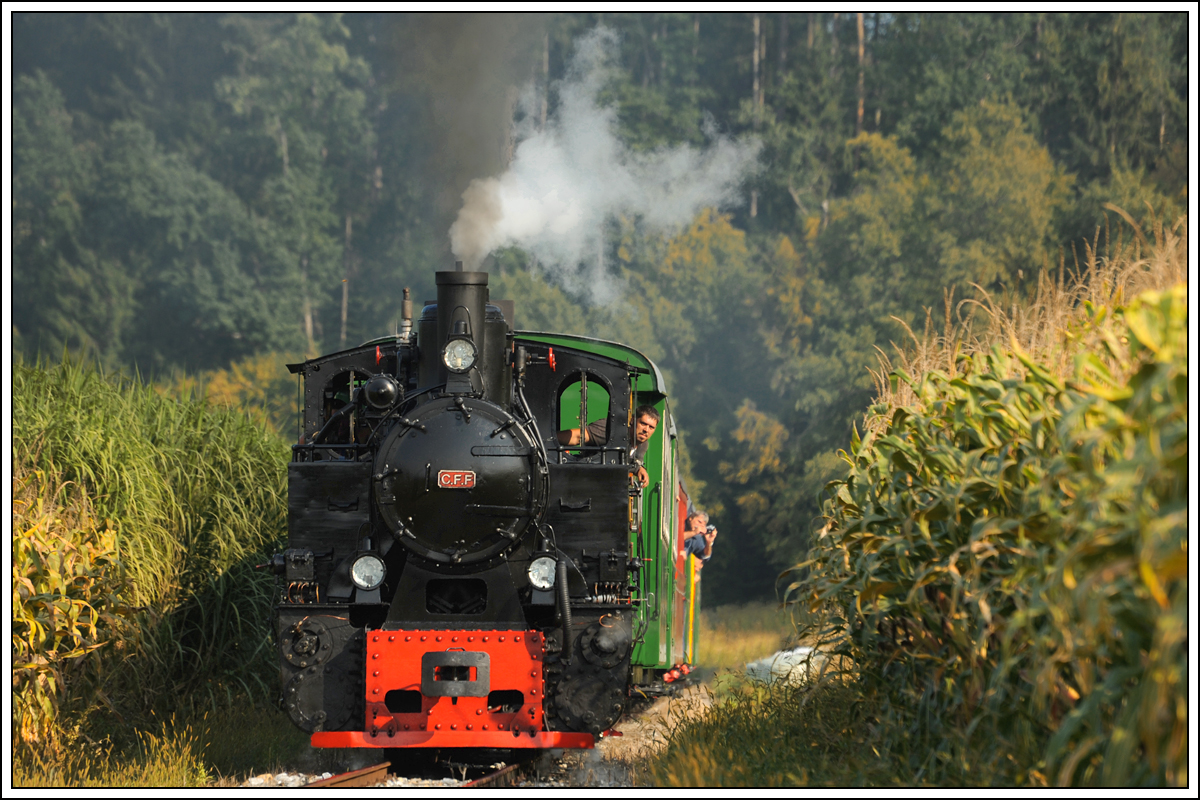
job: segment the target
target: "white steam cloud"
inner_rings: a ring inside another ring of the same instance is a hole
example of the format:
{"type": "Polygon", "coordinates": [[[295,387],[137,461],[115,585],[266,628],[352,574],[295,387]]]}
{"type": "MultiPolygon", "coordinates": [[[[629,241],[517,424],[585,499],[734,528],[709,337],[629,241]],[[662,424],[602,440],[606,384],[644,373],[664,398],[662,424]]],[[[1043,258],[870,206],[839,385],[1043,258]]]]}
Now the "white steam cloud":
{"type": "Polygon", "coordinates": [[[452,250],[468,269],[476,269],[494,249],[516,245],[536,256],[541,266],[555,274],[571,290],[589,292],[594,302],[608,302],[616,297],[599,259],[604,222],[616,215],[636,216],[647,230],[669,233],[690,222],[702,208],[736,204],[742,179],[754,170],[761,145],[757,140],[736,141],[718,135],[710,119],[705,124],[708,146],[702,149],[684,145],[642,153],[632,152],[618,140],[615,107],[598,105],[598,95],[610,75],[610,61],[618,46],[617,35],[600,26],[577,41],[576,52],[565,79],[555,86],[560,104],[541,132],[534,128],[536,95],[530,86],[520,100],[529,113],[518,130],[513,159],[507,171],[498,177],[473,180],[463,195],[464,204],[449,232],[452,250]]]}

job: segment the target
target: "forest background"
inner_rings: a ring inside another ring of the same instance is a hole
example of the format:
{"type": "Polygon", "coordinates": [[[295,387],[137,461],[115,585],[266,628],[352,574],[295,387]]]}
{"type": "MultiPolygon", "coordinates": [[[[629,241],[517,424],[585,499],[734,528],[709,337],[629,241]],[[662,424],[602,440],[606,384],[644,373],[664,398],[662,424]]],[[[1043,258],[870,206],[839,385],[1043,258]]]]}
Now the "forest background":
{"type": "Polygon", "coordinates": [[[1035,290],[1039,274],[1076,270],[1084,246],[1107,234],[1106,202],[1134,217],[1175,220],[1187,206],[1188,38],[1187,14],[592,14],[532,15],[13,14],[13,346],[25,359],[82,351],[109,367],[164,381],[197,374],[235,376],[235,392],[275,409],[274,424],[286,435],[293,388],[272,369],[301,354],[334,351],[395,330],[403,286],[418,300],[434,296],[433,272],[451,263],[447,233],[469,181],[501,173],[514,156],[516,113],[536,128],[555,115],[556,93],[579,37],[602,23],[620,36],[602,101],[616,107],[621,141],[635,153],[706,140],[706,129],[762,141],[758,170],[746,176],[740,203],[704,213],[674,234],[651,233],[628,215],[607,219],[596,258],[620,288],[618,300],[602,306],[513,247],[488,259],[493,296],[517,300],[517,327],[580,333],[628,342],[661,363],[677,413],[691,491],[720,526],[719,555],[705,570],[706,603],[774,597],[773,575],[797,562],[820,514],[819,492],[846,471],[839,456],[875,394],[869,366],[933,317],[971,312],[957,302],[985,290],[998,303],[1012,303],[1035,290]],[[541,109],[519,111],[517,97],[529,85],[540,91],[541,109]]]}

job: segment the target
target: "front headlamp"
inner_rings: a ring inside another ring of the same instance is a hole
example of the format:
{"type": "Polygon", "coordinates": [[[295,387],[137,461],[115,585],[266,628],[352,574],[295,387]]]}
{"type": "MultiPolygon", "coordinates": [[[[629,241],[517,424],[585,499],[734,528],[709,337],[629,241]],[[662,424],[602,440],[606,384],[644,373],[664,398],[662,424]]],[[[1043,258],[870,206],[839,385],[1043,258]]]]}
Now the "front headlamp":
{"type": "Polygon", "coordinates": [[[384,580],[386,570],[383,560],[376,555],[367,553],[359,556],[353,563],[351,569],[351,577],[354,584],[361,590],[369,590],[377,588],[384,580]]]}
{"type": "Polygon", "coordinates": [[[448,370],[455,373],[464,373],[468,371],[475,365],[478,353],[473,341],[469,338],[456,338],[448,341],[443,350],[442,357],[444,363],[448,370]]]}
{"type": "Polygon", "coordinates": [[[552,557],[543,556],[533,560],[528,569],[529,579],[534,588],[543,591],[551,589],[555,583],[556,562],[552,557]]]}

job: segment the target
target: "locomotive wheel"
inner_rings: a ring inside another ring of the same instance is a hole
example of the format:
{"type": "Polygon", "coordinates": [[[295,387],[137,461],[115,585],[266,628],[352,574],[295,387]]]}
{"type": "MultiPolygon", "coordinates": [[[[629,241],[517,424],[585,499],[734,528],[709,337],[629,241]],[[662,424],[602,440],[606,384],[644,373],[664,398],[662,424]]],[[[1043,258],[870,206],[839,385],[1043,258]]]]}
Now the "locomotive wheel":
{"type": "Polygon", "coordinates": [[[597,736],[614,725],[623,713],[626,700],[626,686],[629,670],[627,663],[616,669],[601,669],[588,663],[577,655],[572,665],[564,665],[562,675],[549,705],[549,710],[555,723],[552,727],[558,730],[585,731],[597,736]]]}

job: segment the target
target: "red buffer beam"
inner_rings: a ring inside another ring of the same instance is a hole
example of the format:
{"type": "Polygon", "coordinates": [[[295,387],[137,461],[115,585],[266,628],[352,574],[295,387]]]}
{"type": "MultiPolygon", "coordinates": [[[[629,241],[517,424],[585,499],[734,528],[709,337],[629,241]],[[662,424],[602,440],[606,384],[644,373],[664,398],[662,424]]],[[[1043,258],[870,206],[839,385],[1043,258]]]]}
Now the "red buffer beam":
{"type": "Polygon", "coordinates": [[[362,731],[325,731],[312,734],[311,742],[314,747],[392,747],[593,748],[592,734],[545,731],[543,706],[545,688],[543,675],[544,639],[539,631],[453,630],[372,631],[367,635],[364,726],[362,731]]]}

